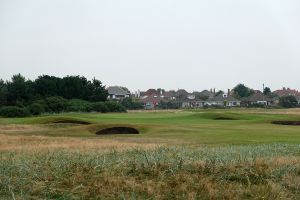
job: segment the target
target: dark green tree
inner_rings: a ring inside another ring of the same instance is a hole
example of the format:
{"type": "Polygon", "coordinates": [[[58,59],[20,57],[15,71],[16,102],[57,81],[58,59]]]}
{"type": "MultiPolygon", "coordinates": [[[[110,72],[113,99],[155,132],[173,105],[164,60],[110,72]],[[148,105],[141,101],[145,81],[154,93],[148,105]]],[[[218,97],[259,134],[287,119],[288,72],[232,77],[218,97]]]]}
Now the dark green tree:
{"type": "Polygon", "coordinates": [[[268,96],[272,95],[270,94],[272,93],[270,88],[269,87],[265,87],[263,93],[264,95],[268,96]]]}
{"type": "Polygon", "coordinates": [[[7,100],[8,104],[13,105],[14,105],[18,102],[24,102],[28,101],[31,96],[32,96],[30,88],[31,84],[31,82],[26,80],[21,74],[17,74],[12,77],[11,81],[7,82],[7,100]]]}
{"type": "Polygon", "coordinates": [[[62,88],[62,79],[54,76],[53,76],[44,75],[40,76],[35,80],[33,84],[34,90],[34,94],[37,96],[45,97],[54,96],[62,96],[63,93],[62,88]]]}
{"type": "Polygon", "coordinates": [[[0,80],[0,107],[6,105],[7,105],[7,86],[5,82],[1,79],[0,80]]]}
{"type": "Polygon", "coordinates": [[[298,103],[298,102],[295,96],[290,95],[288,96],[284,96],[279,98],[279,105],[285,108],[292,108],[297,107],[298,103]]]}
{"type": "Polygon", "coordinates": [[[63,93],[62,96],[67,99],[87,99],[89,94],[88,87],[88,82],[86,78],[85,77],[75,76],[67,76],[62,79],[63,83],[62,89],[63,93]]]}
{"type": "Polygon", "coordinates": [[[106,101],[108,96],[108,92],[105,88],[105,86],[103,86],[101,81],[94,78],[90,84],[89,83],[90,93],[92,95],[90,95],[88,100],[96,102],[99,101],[106,101]]]}
{"type": "Polygon", "coordinates": [[[253,94],[254,92],[253,90],[247,87],[243,84],[237,84],[239,85],[235,86],[233,90],[236,97],[239,98],[247,97],[253,94]]]}

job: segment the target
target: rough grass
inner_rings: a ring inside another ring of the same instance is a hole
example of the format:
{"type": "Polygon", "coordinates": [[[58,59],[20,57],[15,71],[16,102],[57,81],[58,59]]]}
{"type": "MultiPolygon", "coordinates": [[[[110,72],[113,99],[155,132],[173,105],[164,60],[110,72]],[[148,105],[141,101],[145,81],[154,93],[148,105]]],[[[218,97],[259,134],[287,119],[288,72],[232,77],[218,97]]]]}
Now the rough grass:
{"type": "Polygon", "coordinates": [[[300,199],[300,145],[273,145],[210,147],[191,148],[187,147],[160,147],[146,150],[141,148],[121,151],[113,150],[106,152],[97,150],[83,151],[75,151],[59,150],[43,152],[17,152],[13,151],[0,153],[0,198],[5,199],[130,199],[300,199]]]}
{"type": "Polygon", "coordinates": [[[165,145],[169,144],[173,144],[177,141],[168,140],[154,139],[151,140],[147,139],[141,139],[131,140],[124,138],[115,139],[103,138],[95,138],[61,137],[31,136],[27,136],[17,135],[10,136],[6,134],[0,134],[0,153],[5,152],[43,152],[61,150],[74,151],[87,152],[93,150],[106,151],[111,149],[120,150],[126,150],[135,148],[152,149],[156,147],[165,145]]]}

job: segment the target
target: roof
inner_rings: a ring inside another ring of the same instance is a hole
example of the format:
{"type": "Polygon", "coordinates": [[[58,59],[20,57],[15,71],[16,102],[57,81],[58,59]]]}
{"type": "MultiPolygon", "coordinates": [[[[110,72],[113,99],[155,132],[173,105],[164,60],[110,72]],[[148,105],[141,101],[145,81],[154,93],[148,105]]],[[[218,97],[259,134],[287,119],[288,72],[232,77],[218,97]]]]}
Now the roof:
{"type": "Polygon", "coordinates": [[[144,95],[150,95],[154,94],[158,95],[158,91],[155,89],[148,89],[145,93],[144,91],[144,95]]]}
{"type": "Polygon", "coordinates": [[[220,94],[216,96],[209,99],[207,100],[211,102],[224,101],[236,101],[236,102],[240,101],[240,100],[233,98],[235,97],[229,96],[223,96],[223,94],[220,94]]]}
{"type": "Polygon", "coordinates": [[[243,101],[255,102],[260,101],[272,101],[270,98],[263,94],[258,92],[259,93],[256,93],[248,97],[243,99],[243,101]]]}
{"type": "Polygon", "coordinates": [[[213,93],[207,90],[202,90],[204,91],[199,92],[199,95],[203,96],[207,96],[208,97],[213,96],[213,93]]]}
{"type": "Polygon", "coordinates": [[[274,93],[281,97],[282,96],[290,96],[288,95],[300,96],[300,92],[296,90],[288,88],[282,88],[284,89],[274,91],[274,93]]]}
{"type": "Polygon", "coordinates": [[[107,88],[108,92],[108,94],[113,95],[127,95],[131,94],[120,87],[118,86],[111,86],[107,88]]]}
{"type": "Polygon", "coordinates": [[[163,99],[161,96],[153,94],[150,95],[145,98],[140,99],[140,102],[147,103],[149,102],[154,103],[159,103],[160,101],[164,101],[164,97],[163,99]]]}
{"type": "Polygon", "coordinates": [[[163,96],[168,97],[175,97],[175,91],[168,91],[164,93],[163,92],[163,96]]]}

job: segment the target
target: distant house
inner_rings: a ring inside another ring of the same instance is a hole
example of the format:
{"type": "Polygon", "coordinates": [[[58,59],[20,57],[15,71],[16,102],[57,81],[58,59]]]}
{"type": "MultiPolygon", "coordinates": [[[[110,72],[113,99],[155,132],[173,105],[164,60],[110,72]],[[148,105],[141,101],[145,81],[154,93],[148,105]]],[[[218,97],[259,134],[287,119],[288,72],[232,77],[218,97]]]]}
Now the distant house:
{"type": "Polygon", "coordinates": [[[161,101],[164,101],[164,98],[159,95],[155,94],[151,94],[147,96],[145,96],[139,100],[141,101],[139,102],[142,102],[144,106],[145,109],[153,109],[158,106],[161,101]]]}
{"type": "Polygon", "coordinates": [[[143,97],[148,96],[153,94],[158,95],[159,95],[159,92],[155,89],[148,89],[148,90],[144,92],[140,92],[140,96],[143,97]]]}
{"type": "Polygon", "coordinates": [[[241,101],[227,94],[220,94],[216,96],[208,99],[205,103],[206,105],[211,106],[218,106],[231,107],[235,107],[240,106],[241,101]]]}
{"type": "Polygon", "coordinates": [[[253,105],[272,105],[274,102],[275,101],[271,99],[262,93],[260,92],[256,92],[256,93],[250,96],[243,99],[242,100],[242,104],[246,106],[253,105]]]}
{"type": "Polygon", "coordinates": [[[130,97],[130,92],[118,86],[111,86],[107,88],[108,94],[108,99],[113,100],[121,100],[127,97],[130,97]]]}
{"type": "Polygon", "coordinates": [[[183,108],[200,108],[204,107],[205,103],[206,102],[202,100],[197,98],[198,99],[194,98],[194,99],[187,98],[183,100],[181,100],[182,109],[183,108]]]}
{"type": "Polygon", "coordinates": [[[280,97],[285,96],[291,96],[289,95],[296,96],[300,96],[300,92],[297,90],[292,89],[283,87],[281,90],[277,90],[273,92],[280,97]]]}
{"type": "Polygon", "coordinates": [[[176,100],[176,92],[173,90],[169,90],[171,91],[167,91],[161,95],[163,96],[163,97],[170,100],[176,100]]]}
{"type": "Polygon", "coordinates": [[[197,99],[202,100],[206,100],[210,98],[214,97],[214,93],[207,90],[204,90],[200,92],[195,91],[192,93],[195,97],[197,99]]]}
{"type": "Polygon", "coordinates": [[[199,98],[199,94],[196,92],[192,92],[194,93],[185,93],[180,96],[180,98],[179,96],[177,100],[182,106],[180,107],[185,108],[202,108],[204,105],[205,101],[203,101],[203,100],[199,98]]]}

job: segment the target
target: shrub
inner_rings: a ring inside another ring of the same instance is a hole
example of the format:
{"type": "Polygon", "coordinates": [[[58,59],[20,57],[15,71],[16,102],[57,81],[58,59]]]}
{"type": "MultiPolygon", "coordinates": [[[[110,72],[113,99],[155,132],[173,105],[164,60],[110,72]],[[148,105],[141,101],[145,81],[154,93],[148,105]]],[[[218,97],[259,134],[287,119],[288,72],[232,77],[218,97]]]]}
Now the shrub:
{"type": "Polygon", "coordinates": [[[129,98],[125,98],[121,101],[121,105],[125,107],[127,109],[133,110],[142,109],[144,108],[143,103],[140,102],[130,97],[129,98]]]}
{"type": "Polygon", "coordinates": [[[251,108],[264,108],[268,106],[268,105],[257,103],[253,103],[255,104],[250,104],[246,107],[251,108]]]}
{"type": "Polygon", "coordinates": [[[84,100],[76,99],[70,99],[72,100],[68,100],[66,104],[65,111],[72,112],[88,112],[92,111],[92,106],[90,102],[84,100]]]}
{"type": "Polygon", "coordinates": [[[103,102],[95,102],[97,103],[93,103],[92,108],[93,111],[105,113],[110,111],[109,110],[105,103],[103,102]]]}
{"type": "Polygon", "coordinates": [[[39,115],[45,112],[45,109],[43,105],[39,103],[34,103],[30,105],[29,104],[28,109],[32,115],[39,115]]]}
{"type": "Polygon", "coordinates": [[[3,117],[23,117],[30,116],[30,112],[25,108],[22,108],[14,106],[5,106],[0,109],[0,115],[3,117]]]}
{"type": "Polygon", "coordinates": [[[290,96],[284,96],[279,98],[279,105],[285,108],[293,108],[297,107],[298,103],[298,102],[295,96],[288,95],[290,96]]]}
{"type": "Polygon", "coordinates": [[[161,101],[158,106],[158,108],[163,109],[179,109],[180,107],[180,103],[176,102],[167,102],[161,101]]]}
{"type": "Polygon", "coordinates": [[[105,102],[106,107],[107,106],[109,112],[126,112],[126,110],[122,105],[117,102],[111,101],[106,101],[108,102],[105,102]]]}
{"type": "Polygon", "coordinates": [[[63,98],[59,96],[55,96],[53,97],[49,97],[45,99],[45,103],[49,109],[50,112],[61,112],[65,109],[66,103],[66,99],[63,98]]]}

